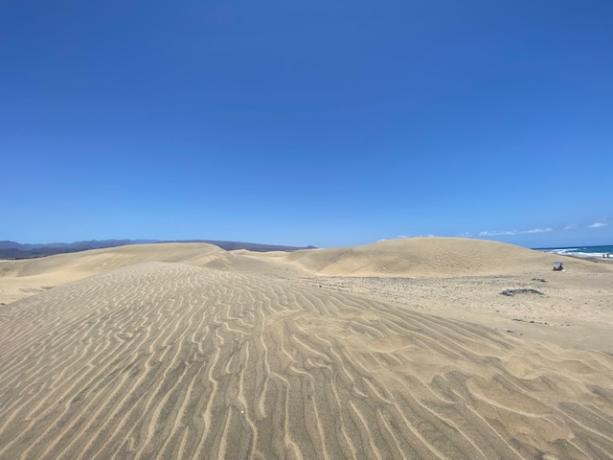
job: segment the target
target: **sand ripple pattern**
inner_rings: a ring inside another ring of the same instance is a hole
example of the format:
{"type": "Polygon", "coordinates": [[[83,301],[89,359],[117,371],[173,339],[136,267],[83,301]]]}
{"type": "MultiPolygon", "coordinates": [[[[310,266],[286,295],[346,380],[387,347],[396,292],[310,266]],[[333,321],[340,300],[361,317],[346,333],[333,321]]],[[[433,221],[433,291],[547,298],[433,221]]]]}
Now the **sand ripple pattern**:
{"type": "Polygon", "coordinates": [[[290,281],[204,269],[184,264],[150,262],[81,280],[0,308],[0,459],[218,458],[255,459],[538,458],[547,453],[562,458],[613,458],[613,357],[605,354],[567,351],[510,340],[484,328],[420,313],[290,281]]]}

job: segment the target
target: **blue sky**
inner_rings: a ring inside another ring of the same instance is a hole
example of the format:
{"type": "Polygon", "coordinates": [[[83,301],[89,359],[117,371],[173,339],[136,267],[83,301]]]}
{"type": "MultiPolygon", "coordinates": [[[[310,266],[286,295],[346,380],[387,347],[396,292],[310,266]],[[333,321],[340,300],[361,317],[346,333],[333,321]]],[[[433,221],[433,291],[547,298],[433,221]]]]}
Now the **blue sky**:
{"type": "Polygon", "coordinates": [[[0,239],[34,242],[114,238],[203,238],[327,246],[356,244],[403,235],[464,235],[491,238],[532,246],[613,243],[613,3],[609,1],[380,1],[376,2],[198,1],[22,1],[1,2],[0,9],[0,192],[0,239]]]}

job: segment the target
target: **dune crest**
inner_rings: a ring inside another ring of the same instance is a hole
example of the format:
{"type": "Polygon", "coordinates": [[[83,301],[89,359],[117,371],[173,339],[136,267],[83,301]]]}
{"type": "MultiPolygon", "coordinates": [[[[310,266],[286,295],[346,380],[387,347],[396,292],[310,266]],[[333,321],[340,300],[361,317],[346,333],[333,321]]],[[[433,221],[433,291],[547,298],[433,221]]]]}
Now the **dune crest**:
{"type": "MultiPolygon", "coordinates": [[[[550,271],[554,261],[560,260],[561,256],[549,254],[499,242],[459,238],[440,238],[409,238],[383,241],[373,244],[348,248],[330,249],[302,250],[284,255],[284,259],[300,266],[316,274],[332,276],[401,276],[416,277],[449,276],[498,275],[544,271],[550,271]]],[[[609,267],[595,267],[592,262],[562,257],[569,268],[584,271],[602,270],[607,271],[609,267]]]]}
{"type": "Polygon", "coordinates": [[[33,259],[0,261],[0,302],[8,303],[65,283],[76,281],[87,277],[140,263],[151,262],[178,262],[201,267],[209,267],[221,270],[242,271],[282,275],[288,273],[292,274],[299,269],[283,264],[272,264],[264,259],[243,256],[235,251],[227,251],[215,245],[203,243],[161,243],[157,244],[148,244],[130,245],[63,254],[33,259]]]}

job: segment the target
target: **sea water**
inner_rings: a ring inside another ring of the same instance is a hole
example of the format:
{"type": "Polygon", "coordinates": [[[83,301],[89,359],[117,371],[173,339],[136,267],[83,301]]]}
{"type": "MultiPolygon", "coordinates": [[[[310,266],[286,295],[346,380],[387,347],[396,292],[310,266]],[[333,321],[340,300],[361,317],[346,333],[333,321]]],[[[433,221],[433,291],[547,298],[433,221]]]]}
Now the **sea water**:
{"type": "Polygon", "coordinates": [[[597,245],[595,246],[576,246],[572,247],[550,248],[537,248],[540,250],[551,253],[584,257],[606,257],[608,254],[610,258],[613,258],[613,245],[597,245]]]}

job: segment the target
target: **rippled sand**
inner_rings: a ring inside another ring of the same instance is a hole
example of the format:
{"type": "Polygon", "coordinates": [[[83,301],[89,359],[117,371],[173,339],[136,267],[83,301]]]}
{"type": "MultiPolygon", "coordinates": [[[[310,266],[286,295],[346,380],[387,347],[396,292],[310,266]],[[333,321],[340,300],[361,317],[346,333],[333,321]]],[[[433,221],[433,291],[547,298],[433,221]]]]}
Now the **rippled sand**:
{"type": "MultiPolygon", "coordinates": [[[[104,256],[110,265],[99,273],[0,306],[0,459],[33,458],[99,459],[114,458],[328,458],[540,458],[547,454],[561,458],[612,458],[613,449],[613,355],[504,334],[482,324],[444,317],[359,292],[338,289],[291,269],[287,262],[254,263],[256,256],[218,253],[215,249],[194,247],[169,261],[168,251],[158,246],[156,255],[147,258],[126,256],[127,249],[116,249],[118,257],[104,256]]],[[[9,273],[12,278],[38,276],[46,270],[23,265],[9,273]]],[[[42,262],[60,270],[67,262],[48,262],[42,262]]],[[[257,260],[275,259],[274,255],[264,255],[257,260]]]]}

